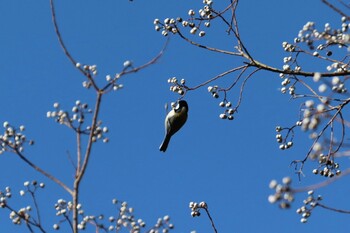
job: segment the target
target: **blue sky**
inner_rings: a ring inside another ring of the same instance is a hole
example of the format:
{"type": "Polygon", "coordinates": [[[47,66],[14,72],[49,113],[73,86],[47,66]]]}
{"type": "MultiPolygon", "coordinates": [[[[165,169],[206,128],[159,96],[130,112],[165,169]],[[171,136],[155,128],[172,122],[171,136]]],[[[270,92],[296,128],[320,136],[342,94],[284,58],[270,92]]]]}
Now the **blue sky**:
{"type": "MultiPolygon", "coordinates": [[[[279,179],[291,175],[297,187],[323,180],[319,177],[315,178],[310,171],[300,183],[289,165],[292,160],[302,158],[311,144],[306,134],[298,131],[295,147],[289,151],[280,151],[275,140],[275,125],[292,125],[297,120],[300,101],[292,101],[278,90],[281,81],[277,74],[261,72],[248,81],[242,105],[234,121],[225,121],[218,118],[222,110],[218,105],[220,101],[212,98],[205,87],[186,95],[190,110],[187,124],[173,137],[167,152],[163,154],[157,149],[163,138],[164,104],[176,100],[178,96],[170,92],[167,79],[171,77],[185,78],[189,86],[194,86],[230,68],[241,65],[241,60],[195,48],[176,37],[172,37],[163,57],[153,66],[121,79],[124,89],[106,96],[102,102],[101,119],[109,128],[110,144],[98,143],[94,147],[91,162],[83,182],[81,200],[86,212],[93,215],[104,213],[107,217],[114,212],[111,201],[114,197],[126,201],[135,208],[137,217],[144,219],[150,227],[158,218],[169,214],[175,226],[174,232],[211,232],[210,223],[206,217],[192,218],[188,206],[190,201],[206,201],[219,232],[316,232],[326,228],[336,232],[348,232],[348,216],[318,209],[306,224],[301,224],[295,210],[301,203],[306,194],[298,195],[290,210],[285,211],[267,202],[267,196],[273,192],[267,187],[271,179],[279,179]]],[[[51,20],[49,1],[26,2],[14,0],[3,4],[0,10],[0,64],[1,69],[0,82],[0,122],[7,121],[15,125],[25,124],[27,137],[36,140],[35,146],[26,149],[26,155],[36,163],[70,184],[74,173],[67,155],[75,153],[75,138],[72,131],[46,118],[46,112],[53,110],[52,103],[59,102],[62,108],[70,110],[78,99],[93,106],[95,96],[92,90],[82,88],[83,77],[71,64],[64,55],[57,41],[51,20]]],[[[110,1],[61,1],[56,3],[57,18],[65,43],[75,59],[84,64],[97,64],[99,72],[99,79],[103,82],[107,73],[112,75],[121,70],[124,60],[132,60],[136,66],[145,63],[156,55],[165,43],[165,38],[153,30],[153,20],[180,16],[185,17],[189,9],[199,10],[202,1],[110,1]]],[[[292,41],[306,21],[314,21],[322,27],[327,21],[336,26],[340,24],[339,17],[319,1],[289,1],[271,0],[267,1],[241,1],[237,12],[243,40],[254,56],[267,63],[281,68],[285,54],[281,45],[283,41],[292,41]]],[[[0,190],[10,185],[16,195],[22,187],[24,181],[34,179],[48,183],[46,188],[39,195],[48,230],[57,220],[53,206],[59,197],[69,200],[68,195],[59,187],[29,168],[12,154],[2,154],[0,158],[2,166],[0,173],[0,190]]],[[[350,188],[343,185],[349,178],[318,191],[325,197],[325,203],[344,208],[350,188]]],[[[225,28],[215,21],[207,32],[207,37],[198,40],[209,45],[229,49],[233,48],[232,39],[225,34],[225,28]]],[[[0,223],[5,232],[26,232],[9,222],[7,211],[0,211],[0,223]]],[[[12,201],[17,208],[27,205],[25,198],[17,197],[12,201]]],[[[234,89],[229,97],[235,103],[239,89],[234,89]]],[[[213,84],[230,84],[230,77],[213,84]]],[[[224,7],[226,3],[215,2],[213,6],[224,7]]]]}

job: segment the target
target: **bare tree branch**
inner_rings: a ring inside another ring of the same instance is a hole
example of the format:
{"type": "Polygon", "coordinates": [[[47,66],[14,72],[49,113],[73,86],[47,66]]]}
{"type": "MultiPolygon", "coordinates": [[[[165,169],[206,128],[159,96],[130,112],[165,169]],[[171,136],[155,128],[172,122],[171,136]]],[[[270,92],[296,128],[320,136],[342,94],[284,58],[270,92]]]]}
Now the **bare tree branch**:
{"type": "Polygon", "coordinates": [[[90,72],[85,71],[84,69],[78,66],[76,60],[75,60],[67,49],[64,43],[60,32],[58,26],[56,18],[56,16],[54,4],[54,0],[50,0],[51,13],[55,31],[57,37],[60,45],[62,48],[67,58],[68,58],[75,68],[76,68],[85,76],[86,76],[91,83],[93,87],[97,90],[99,89],[95,81],[92,77],[90,73],[90,72]]]}
{"type": "Polygon", "coordinates": [[[33,163],[28,159],[17,149],[15,149],[15,153],[25,162],[30,166],[48,178],[53,181],[66,190],[69,194],[73,194],[73,192],[68,186],[58,179],[52,175],[42,169],[33,163]]]}

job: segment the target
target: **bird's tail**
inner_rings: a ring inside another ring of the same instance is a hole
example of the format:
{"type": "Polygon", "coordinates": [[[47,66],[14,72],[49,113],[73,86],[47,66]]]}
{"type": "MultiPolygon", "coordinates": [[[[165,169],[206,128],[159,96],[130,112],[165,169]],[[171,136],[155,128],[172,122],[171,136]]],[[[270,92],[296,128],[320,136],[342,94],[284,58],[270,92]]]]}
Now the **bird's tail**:
{"type": "Polygon", "coordinates": [[[170,141],[170,137],[171,138],[169,135],[166,135],[162,143],[159,148],[160,151],[165,152],[167,148],[170,141]]]}

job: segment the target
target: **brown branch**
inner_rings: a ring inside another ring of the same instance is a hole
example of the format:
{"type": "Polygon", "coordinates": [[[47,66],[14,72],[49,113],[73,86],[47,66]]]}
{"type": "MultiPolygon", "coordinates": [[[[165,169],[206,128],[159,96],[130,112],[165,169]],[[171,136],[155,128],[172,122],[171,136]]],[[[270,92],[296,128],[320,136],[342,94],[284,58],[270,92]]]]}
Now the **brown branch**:
{"type": "Polygon", "coordinates": [[[90,133],[89,136],[87,146],[84,157],[84,160],[80,170],[77,170],[73,188],[74,190],[72,195],[73,199],[73,232],[76,233],[78,232],[78,209],[76,208],[79,203],[79,195],[80,183],[86,171],[90,158],[92,146],[95,141],[94,139],[95,135],[95,130],[97,123],[103,92],[99,91],[101,92],[97,92],[97,96],[96,100],[94,113],[91,125],[90,133]]]}
{"type": "MultiPolygon", "coordinates": [[[[236,9],[237,3],[238,5],[238,0],[230,0],[231,2],[225,9],[220,12],[219,11],[219,15],[221,15],[225,13],[227,11],[231,9],[236,9]]],[[[214,18],[217,16],[213,16],[214,18]]]]}
{"type": "Polygon", "coordinates": [[[67,49],[64,43],[59,30],[57,22],[56,17],[55,9],[53,0],[50,0],[50,4],[51,10],[52,19],[54,26],[55,32],[59,41],[59,43],[68,59],[69,59],[74,66],[76,66],[77,62],[75,60],[71,55],[67,49]]]}
{"type": "Polygon", "coordinates": [[[75,175],[77,178],[78,174],[78,173],[81,169],[82,152],[81,149],[81,135],[80,128],[78,128],[78,131],[76,133],[77,149],[77,158],[76,173],[75,175]]]}
{"type": "Polygon", "coordinates": [[[79,183],[84,175],[85,172],[88,164],[91,153],[92,145],[94,143],[94,139],[92,139],[96,136],[94,135],[97,123],[99,113],[100,109],[101,102],[103,93],[98,91],[95,105],[95,109],[91,125],[91,129],[88,140],[87,147],[85,154],[83,163],[80,171],[78,171],[79,173],[77,177],[76,178],[75,182],[79,183]]]}
{"type": "Polygon", "coordinates": [[[25,162],[30,166],[48,178],[56,183],[64,189],[70,194],[73,194],[73,191],[66,185],[61,181],[52,175],[42,169],[33,163],[22,154],[18,149],[14,149],[16,153],[20,158],[21,159],[25,162]]]}
{"type": "MultiPolygon", "coordinates": [[[[234,52],[211,47],[201,44],[191,40],[182,34],[179,29],[178,30],[177,34],[183,39],[187,42],[197,47],[205,49],[210,51],[225,54],[227,55],[240,56],[245,58],[250,61],[247,63],[251,66],[275,73],[281,74],[281,73],[289,75],[291,75],[309,77],[314,77],[316,72],[297,71],[291,70],[285,70],[279,69],[275,67],[270,66],[259,61],[254,59],[248,52],[247,54],[247,49],[244,49],[245,52],[234,52]]],[[[321,74],[322,77],[326,77],[345,76],[350,75],[350,71],[343,71],[341,72],[336,72],[332,73],[328,72],[322,73],[321,74]]]]}
{"type": "MultiPolygon", "coordinates": [[[[259,68],[276,73],[281,73],[289,75],[303,76],[306,77],[314,77],[315,73],[319,73],[317,72],[309,72],[301,71],[287,70],[283,70],[273,67],[267,65],[260,62],[256,60],[254,60],[254,61],[250,63],[250,65],[259,68]]],[[[344,72],[326,73],[320,73],[322,77],[328,77],[343,76],[350,75],[350,71],[342,71],[344,72]]]]}
{"type": "MultiPolygon", "coordinates": [[[[237,21],[234,16],[232,21],[235,28],[232,27],[232,23],[228,22],[222,15],[222,13],[213,11],[217,15],[214,17],[219,17],[228,26],[230,31],[234,33],[238,43],[239,49],[238,47],[239,52],[235,52],[229,51],[207,46],[194,41],[190,39],[181,33],[180,29],[175,26],[177,30],[177,34],[183,39],[187,42],[197,47],[205,49],[210,51],[224,54],[228,55],[239,56],[246,58],[249,62],[247,64],[261,69],[275,73],[281,73],[289,75],[301,76],[308,77],[313,77],[316,72],[297,71],[293,70],[284,70],[273,67],[254,59],[252,55],[248,51],[248,50],[244,45],[240,36],[238,29],[238,25],[237,21]]],[[[350,71],[344,71],[340,72],[334,72],[332,73],[328,72],[321,73],[321,77],[326,77],[345,76],[350,75],[350,71]]],[[[236,1],[234,7],[232,14],[235,12],[235,7],[237,7],[238,1],[236,1]]],[[[325,58],[323,59],[329,60],[329,58],[325,58]]],[[[326,0],[321,0],[324,1],[326,0]]]]}
{"type": "Polygon", "coordinates": [[[54,4],[54,0],[50,0],[50,4],[52,19],[54,26],[55,32],[58,39],[60,45],[64,52],[64,53],[66,56],[74,66],[76,68],[85,76],[86,76],[91,83],[95,90],[99,90],[98,86],[97,85],[89,72],[86,72],[83,68],[79,67],[77,67],[77,63],[68,50],[65,45],[58,27],[55,10],[54,4]]]}

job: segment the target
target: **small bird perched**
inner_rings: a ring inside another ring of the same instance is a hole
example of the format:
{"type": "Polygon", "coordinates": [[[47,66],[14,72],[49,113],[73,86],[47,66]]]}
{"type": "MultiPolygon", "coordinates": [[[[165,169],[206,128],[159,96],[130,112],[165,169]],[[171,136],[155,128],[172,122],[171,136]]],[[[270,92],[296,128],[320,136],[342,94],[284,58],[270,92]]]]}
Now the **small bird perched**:
{"type": "Polygon", "coordinates": [[[175,108],[172,109],[167,115],[165,119],[165,137],[162,143],[159,148],[159,150],[165,152],[168,146],[168,144],[171,138],[185,123],[187,119],[188,114],[188,105],[186,101],[182,100],[180,100],[175,108]]]}

